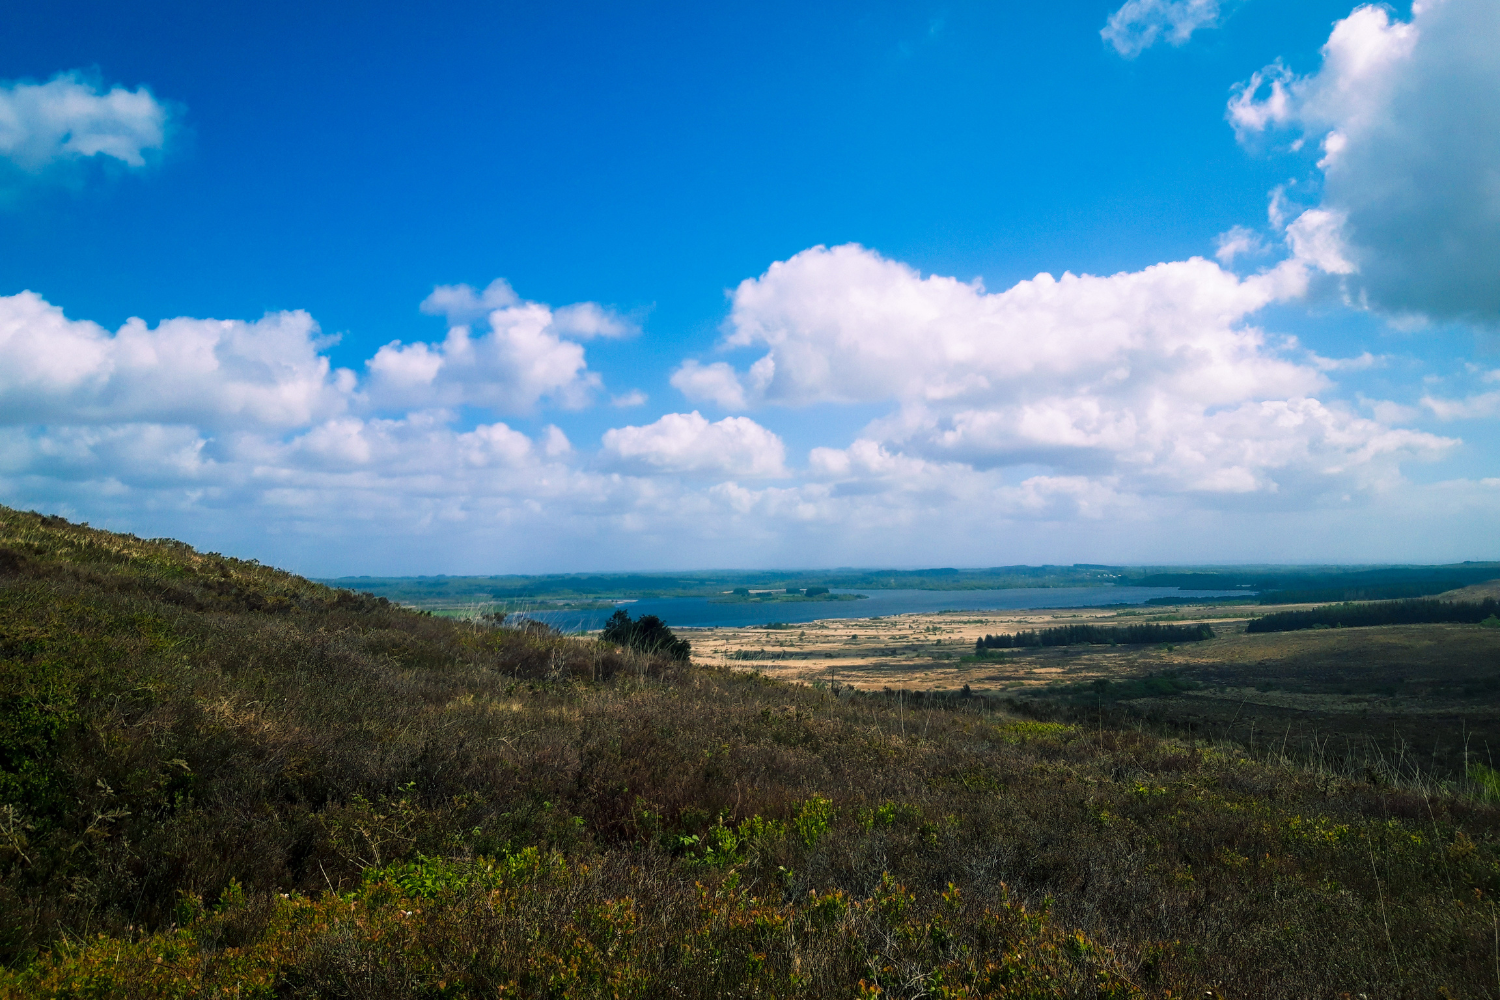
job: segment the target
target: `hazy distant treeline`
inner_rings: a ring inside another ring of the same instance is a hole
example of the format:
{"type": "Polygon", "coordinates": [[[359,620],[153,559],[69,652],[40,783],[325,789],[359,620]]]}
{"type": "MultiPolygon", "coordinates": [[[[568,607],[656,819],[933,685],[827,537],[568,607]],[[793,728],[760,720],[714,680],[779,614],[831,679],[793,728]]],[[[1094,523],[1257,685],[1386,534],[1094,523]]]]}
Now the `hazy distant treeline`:
{"type": "Polygon", "coordinates": [[[1064,646],[1079,644],[1144,644],[1166,642],[1191,642],[1214,638],[1214,632],[1208,624],[1186,625],[1168,625],[1145,623],[1123,626],[1069,625],[1038,630],[1023,630],[1012,634],[988,635],[976,640],[976,650],[1064,646]]]}
{"type": "Polygon", "coordinates": [[[1320,602],[1386,600],[1431,596],[1500,577],[1500,563],[1465,563],[1441,566],[1402,566],[1367,569],[1279,569],[1275,570],[1187,571],[1149,573],[1139,580],[1140,585],[1182,588],[1186,590],[1257,590],[1260,604],[1322,603],[1320,602]]]}
{"type": "Polygon", "coordinates": [[[1411,599],[1361,604],[1342,604],[1302,611],[1290,611],[1271,614],[1251,621],[1245,631],[1253,633],[1276,632],[1322,627],[1354,627],[1403,624],[1445,623],[1479,623],[1490,617],[1500,615],[1500,601],[1490,599],[1474,602],[1454,602],[1431,599],[1411,599]]]}
{"type": "Polygon", "coordinates": [[[344,577],[319,582],[381,596],[398,603],[427,606],[485,603],[506,604],[505,610],[524,610],[525,602],[613,597],[715,597],[735,589],[787,591],[818,587],[851,590],[978,590],[1102,586],[1141,586],[1257,593],[1262,604],[1385,599],[1425,596],[1500,577],[1500,563],[1369,568],[1218,568],[1161,570],[1091,564],[902,570],[771,570],[519,576],[344,577]]]}

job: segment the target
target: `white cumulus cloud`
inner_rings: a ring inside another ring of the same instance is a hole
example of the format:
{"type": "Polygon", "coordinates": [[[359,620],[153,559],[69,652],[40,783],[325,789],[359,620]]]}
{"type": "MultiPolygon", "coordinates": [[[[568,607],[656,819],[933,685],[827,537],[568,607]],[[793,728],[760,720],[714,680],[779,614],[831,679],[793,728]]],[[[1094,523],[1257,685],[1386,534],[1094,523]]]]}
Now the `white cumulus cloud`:
{"type": "Polygon", "coordinates": [[[1313,255],[1329,262],[1341,259],[1351,297],[1392,314],[1500,323],[1500,124],[1500,23],[1491,0],[1426,0],[1413,5],[1411,21],[1398,20],[1385,6],[1361,5],[1333,27],[1317,70],[1301,77],[1279,62],[1251,76],[1230,101],[1227,116],[1243,140],[1284,131],[1298,134],[1294,149],[1309,141],[1319,150],[1324,220],[1313,255]]]}
{"type": "Polygon", "coordinates": [[[29,173],[38,171],[55,162],[99,156],[109,157],[133,167],[144,166],[147,153],[163,149],[171,112],[143,86],[132,91],[117,85],[107,90],[77,71],[62,73],[43,84],[14,82],[0,84],[0,155],[29,173]]]}
{"type": "Polygon", "coordinates": [[[1188,41],[1193,33],[1201,28],[1216,26],[1220,15],[1220,0],[1129,0],[1111,15],[1100,35],[1123,57],[1132,59],[1161,39],[1178,47],[1188,41]]]}
{"type": "Polygon", "coordinates": [[[785,475],[785,446],[777,435],[746,417],[730,417],[713,423],[694,411],[690,413],[669,413],[649,425],[610,429],[603,436],[604,454],[625,466],[652,471],[675,473],[715,473],[730,476],[760,477],[785,475]]]}
{"type": "Polygon", "coordinates": [[[479,406],[512,413],[528,413],[545,399],[573,409],[586,405],[603,385],[599,375],[588,370],[583,346],[576,341],[597,336],[623,336],[634,331],[634,326],[595,303],[579,303],[554,310],[544,304],[521,300],[505,281],[497,280],[480,293],[466,285],[440,286],[422,303],[423,312],[446,316],[450,324],[446,339],[438,344],[393,342],[382,347],[368,363],[368,394],[375,404],[386,408],[479,406]]]}
{"type": "MultiPolygon", "coordinates": [[[[304,311],[273,313],[256,322],[177,318],[150,325],[132,318],[114,332],[69,316],[33,292],[0,297],[0,502],[131,518],[167,517],[178,535],[194,524],[210,538],[236,537],[250,551],[278,531],[307,532],[321,541],[363,530],[397,541],[440,525],[476,522],[493,541],[514,525],[633,503],[631,482],[581,471],[565,432],[551,424],[532,437],[500,421],[463,427],[452,409],[428,404],[441,393],[416,393],[418,404],[390,410],[353,371],[333,368],[325,353],[333,343],[304,311]]],[[[501,387],[495,398],[507,407],[590,381],[579,345],[546,332],[546,307],[516,300],[493,311],[475,353],[490,339],[502,342],[477,364],[501,387]]],[[[449,340],[427,352],[429,382],[445,389],[444,368],[465,355],[449,340]]],[[[421,375],[422,350],[385,352],[421,375]]],[[[481,305],[496,305],[497,294],[474,294],[481,305]]],[[[463,402],[486,398],[482,392],[463,392],[463,402]]]]}
{"type": "MultiPolygon", "coordinates": [[[[1385,482],[1401,458],[1438,456],[1455,442],[1417,431],[1393,429],[1316,398],[1332,386],[1324,372],[1342,364],[1328,359],[1298,360],[1247,320],[1264,305],[1301,293],[1309,264],[1300,256],[1243,280],[1204,259],[1175,262],[1106,277],[1044,274],[997,294],[951,278],[928,276],[856,245],[808,250],[741,284],[734,294],[728,345],[766,350],[741,383],[751,403],[889,403],[892,412],[870,425],[861,460],[824,448],[810,456],[814,469],[871,477],[881,463],[927,458],[981,469],[1045,464],[1058,475],[1110,476],[1122,491],[1221,493],[1307,491],[1385,482]]],[[[729,385],[732,370],[714,376],[729,385]]]]}
{"type": "MultiPolygon", "coordinates": [[[[1481,372],[1463,411],[1363,403],[1359,415],[1336,399],[1330,373],[1377,363],[1372,356],[1324,359],[1249,322],[1257,308],[1299,293],[1312,265],[1296,257],[1244,279],[1199,259],[1110,276],[1039,276],[1002,292],[918,272],[859,247],[816,248],[777,264],[735,291],[726,348],[753,351],[749,366],[683,364],[673,384],[749,407],[852,403],[880,415],[854,434],[793,414],[807,457],[799,468],[773,420],[674,412],[604,431],[598,449],[577,447],[556,424],[526,431],[482,412],[569,401],[557,387],[590,382],[582,345],[557,331],[554,311],[501,287],[444,290],[452,330],[442,343],[383,348],[387,369],[335,370],[315,321],[302,312],[274,313],[254,322],[189,319],[126,323],[113,332],[71,317],[31,292],[0,299],[0,502],[53,511],[141,533],[164,534],[317,572],[488,572],[657,566],[1088,559],[1332,557],[1330,523],[1313,515],[1358,501],[1388,528],[1440,510],[1486,538],[1493,534],[1493,489],[1461,483],[1419,488],[1401,479],[1402,463],[1445,453],[1455,442],[1401,424],[1482,411],[1491,384],[1481,372]],[[1288,519],[1245,529],[1268,510],[1288,519]]],[[[1382,530],[1383,556],[1410,558],[1410,532],[1382,530]]]]}
{"type": "Polygon", "coordinates": [[[321,350],[328,345],[310,316],[302,311],[273,313],[256,322],[180,318],[163,321],[154,328],[133,317],[112,335],[92,322],[68,319],[61,310],[30,291],[0,298],[0,423],[159,421],[218,427],[248,422],[264,427],[290,429],[346,410],[356,380],[349,370],[333,370],[321,350]]]}
{"type": "Polygon", "coordinates": [[[688,359],[671,374],[670,384],[690,400],[697,402],[708,402],[729,410],[740,410],[746,408],[746,395],[738,374],[727,362],[715,362],[705,366],[692,359],[688,359]]]}

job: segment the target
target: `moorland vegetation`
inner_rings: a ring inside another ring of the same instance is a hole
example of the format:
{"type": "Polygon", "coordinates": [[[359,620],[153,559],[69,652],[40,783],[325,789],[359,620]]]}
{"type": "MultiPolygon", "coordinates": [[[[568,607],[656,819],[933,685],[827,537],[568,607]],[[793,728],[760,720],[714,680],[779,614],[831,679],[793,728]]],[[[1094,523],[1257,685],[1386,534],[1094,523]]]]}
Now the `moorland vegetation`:
{"type": "Polygon", "coordinates": [[[789,685],[595,639],[435,617],[251,563],[0,507],[0,997],[1172,997],[1500,996],[1500,812],[1484,780],[1420,785],[1298,761],[1279,752],[1079,721],[1041,721],[973,696],[789,685]]]}

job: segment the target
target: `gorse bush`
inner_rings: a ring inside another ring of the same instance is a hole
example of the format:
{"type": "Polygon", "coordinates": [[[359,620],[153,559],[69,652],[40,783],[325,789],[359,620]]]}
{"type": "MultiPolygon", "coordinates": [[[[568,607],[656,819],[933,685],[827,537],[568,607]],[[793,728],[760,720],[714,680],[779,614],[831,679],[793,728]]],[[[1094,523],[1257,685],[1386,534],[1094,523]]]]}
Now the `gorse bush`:
{"type": "Polygon", "coordinates": [[[1495,995],[1494,934],[1500,863],[1496,808],[1487,795],[1436,794],[1311,771],[1226,746],[997,714],[980,698],[892,696],[781,685],[752,673],[706,668],[610,643],[430,617],[248,563],[0,509],[0,666],[6,710],[0,730],[0,997],[1102,997],[1203,995],[1206,989],[1253,997],[1495,995]]]}
{"type": "Polygon", "coordinates": [[[1365,627],[1383,625],[1445,623],[1480,623],[1500,613],[1500,602],[1492,598],[1474,602],[1448,601],[1416,599],[1353,604],[1347,603],[1299,611],[1280,612],[1252,619],[1245,630],[1252,633],[1280,632],[1320,627],[1365,627]]]}
{"type": "Polygon", "coordinates": [[[1148,644],[1164,642],[1194,642],[1214,638],[1214,632],[1208,624],[1182,625],[1170,625],[1145,623],[1122,626],[1071,625],[1037,630],[1021,630],[1016,633],[984,636],[976,640],[976,650],[1069,646],[1077,644],[1148,644]]]}

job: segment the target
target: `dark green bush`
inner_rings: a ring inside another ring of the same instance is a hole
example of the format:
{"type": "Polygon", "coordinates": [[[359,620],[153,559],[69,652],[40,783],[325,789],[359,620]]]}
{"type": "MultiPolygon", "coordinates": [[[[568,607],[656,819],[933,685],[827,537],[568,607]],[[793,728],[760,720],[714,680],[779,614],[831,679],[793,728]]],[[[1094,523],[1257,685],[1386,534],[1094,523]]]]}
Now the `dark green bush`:
{"type": "Polygon", "coordinates": [[[673,660],[686,661],[690,658],[690,643],[676,637],[659,617],[652,615],[644,615],[633,621],[624,609],[619,609],[609,618],[601,634],[603,641],[617,644],[646,653],[661,655],[673,660]]]}

